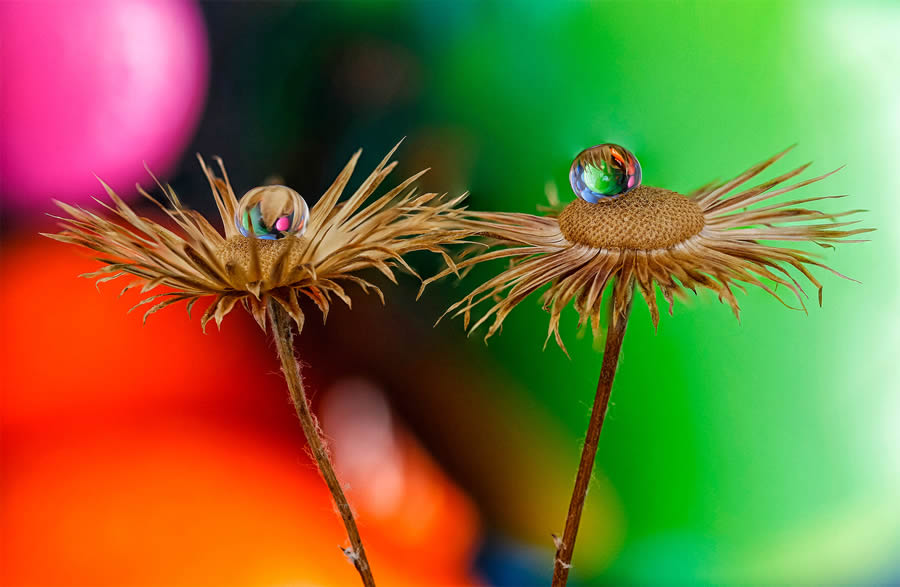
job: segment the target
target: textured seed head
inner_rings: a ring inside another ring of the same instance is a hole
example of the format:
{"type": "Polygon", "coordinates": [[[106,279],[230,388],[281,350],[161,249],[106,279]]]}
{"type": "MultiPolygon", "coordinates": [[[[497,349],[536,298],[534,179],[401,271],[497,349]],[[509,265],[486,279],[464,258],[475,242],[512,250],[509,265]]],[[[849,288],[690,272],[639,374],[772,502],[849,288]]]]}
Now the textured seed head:
{"type": "Polygon", "coordinates": [[[291,237],[275,240],[265,240],[239,236],[233,236],[227,239],[217,255],[220,261],[225,267],[236,266],[248,273],[253,269],[253,257],[251,247],[255,247],[258,255],[260,275],[265,276],[272,275],[276,264],[281,258],[285,269],[294,267],[301,263],[303,254],[309,244],[305,238],[291,237]]]}
{"type": "Polygon", "coordinates": [[[558,217],[560,230],[568,242],[606,249],[615,248],[639,250],[665,249],[684,241],[700,232],[705,223],[704,216],[698,205],[681,194],[668,190],[642,185],[622,196],[594,203],[589,203],[579,198],[568,204],[558,217]]]}

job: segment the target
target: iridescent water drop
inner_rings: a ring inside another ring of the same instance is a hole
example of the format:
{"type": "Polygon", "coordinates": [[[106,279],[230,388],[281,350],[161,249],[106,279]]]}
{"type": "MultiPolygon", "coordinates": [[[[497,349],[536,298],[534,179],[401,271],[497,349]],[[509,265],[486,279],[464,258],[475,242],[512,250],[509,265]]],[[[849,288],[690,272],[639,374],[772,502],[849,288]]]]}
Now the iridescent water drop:
{"type": "Polygon", "coordinates": [[[601,200],[618,197],[638,187],[641,181],[641,167],[635,156],[621,145],[606,143],[589,148],[579,153],[573,162],[570,171],[570,184],[577,196],[590,203],[596,203],[601,200]]]}
{"type": "Polygon", "coordinates": [[[235,220],[238,228],[243,236],[269,240],[274,240],[292,236],[302,236],[306,229],[309,216],[309,209],[304,199],[294,190],[282,185],[260,186],[250,190],[241,198],[235,220]]]}

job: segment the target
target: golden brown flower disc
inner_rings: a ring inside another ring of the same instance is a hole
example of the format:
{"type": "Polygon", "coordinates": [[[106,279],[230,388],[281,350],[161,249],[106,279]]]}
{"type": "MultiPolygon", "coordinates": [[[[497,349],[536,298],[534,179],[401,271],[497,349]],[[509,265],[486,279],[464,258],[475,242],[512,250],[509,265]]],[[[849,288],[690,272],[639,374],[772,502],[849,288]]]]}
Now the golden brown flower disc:
{"type": "Polygon", "coordinates": [[[666,249],[673,246],[699,233],[705,223],[704,216],[698,205],[681,194],[665,189],[642,185],[619,197],[592,203],[576,198],[558,216],[560,230],[568,242],[606,249],[615,248],[642,250],[666,249]]]}
{"type": "MultiPolygon", "coordinates": [[[[255,247],[258,255],[260,272],[262,276],[273,276],[276,263],[282,258],[281,276],[285,274],[300,262],[302,255],[308,244],[306,239],[298,237],[290,237],[277,240],[264,240],[241,236],[234,236],[227,239],[217,255],[220,261],[227,268],[236,267],[245,274],[249,275],[253,266],[251,247],[255,247]]],[[[283,285],[279,283],[271,283],[270,286],[283,285]]]]}

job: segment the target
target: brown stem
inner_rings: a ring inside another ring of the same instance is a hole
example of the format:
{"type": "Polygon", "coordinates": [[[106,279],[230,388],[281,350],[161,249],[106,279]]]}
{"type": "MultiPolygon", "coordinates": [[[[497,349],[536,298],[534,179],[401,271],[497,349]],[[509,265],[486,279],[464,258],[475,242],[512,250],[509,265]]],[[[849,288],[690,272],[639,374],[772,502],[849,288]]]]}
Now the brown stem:
{"type": "Polygon", "coordinates": [[[290,394],[312,455],[338,509],[351,544],[351,548],[343,550],[359,572],[365,587],[375,587],[375,583],[352,511],[339,482],[330,459],[329,453],[315,416],[311,411],[304,389],[299,366],[294,354],[293,341],[292,320],[285,310],[274,301],[270,301],[268,306],[277,349],[290,394]]]}
{"type": "Polygon", "coordinates": [[[624,307],[614,308],[608,329],[602,365],[593,406],[572,496],[569,507],[564,532],[562,538],[554,537],[557,544],[552,583],[553,587],[565,587],[570,569],[576,538],[598,448],[598,443],[610,396],[617,365],[631,307],[633,284],[617,284],[617,288],[624,286],[627,290],[624,297],[624,307]]]}

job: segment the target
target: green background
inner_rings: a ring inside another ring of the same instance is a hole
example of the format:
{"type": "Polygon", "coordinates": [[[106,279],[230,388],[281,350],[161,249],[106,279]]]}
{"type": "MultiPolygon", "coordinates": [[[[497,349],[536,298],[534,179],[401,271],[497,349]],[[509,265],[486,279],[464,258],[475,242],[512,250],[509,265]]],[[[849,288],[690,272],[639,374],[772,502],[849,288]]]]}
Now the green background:
{"type": "MultiPolygon", "coordinates": [[[[840,173],[803,191],[807,194],[851,194],[853,198],[825,203],[825,209],[866,208],[865,225],[878,228],[868,243],[845,245],[824,253],[829,264],[861,284],[817,271],[824,286],[824,308],[809,303],[809,314],[788,310],[761,290],[741,296],[741,323],[709,293],[676,308],[655,333],[645,307],[637,305],[629,328],[598,460],[599,475],[608,477],[624,510],[626,534],[611,569],[591,571],[591,547],[581,544],[574,560],[583,580],[602,576],[637,582],[673,581],[794,583],[878,582],[900,571],[900,385],[898,381],[898,197],[900,139],[900,5],[894,3],[766,3],[569,2],[542,5],[494,3],[467,8],[465,32],[442,41],[430,65],[433,82],[428,102],[433,118],[473,139],[478,148],[467,183],[473,208],[531,212],[543,201],[544,182],[554,181],[565,198],[570,198],[566,175],[572,157],[585,146],[613,141],[631,148],[642,163],[643,183],[687,191],[715,178],[727,178],[795,142],[800,144],[776,169],[815,161],[805,178],[847,164],[840,173]]],[[[514,311],[487,351],[545,412],[564,424],[573,450],[560,458],[574,467],[601,361],[589,337],[577,338],[573,310],[563,326],[572,361],[553,347],[541,352],[547,319],[533,298],[514,311]]]]}

